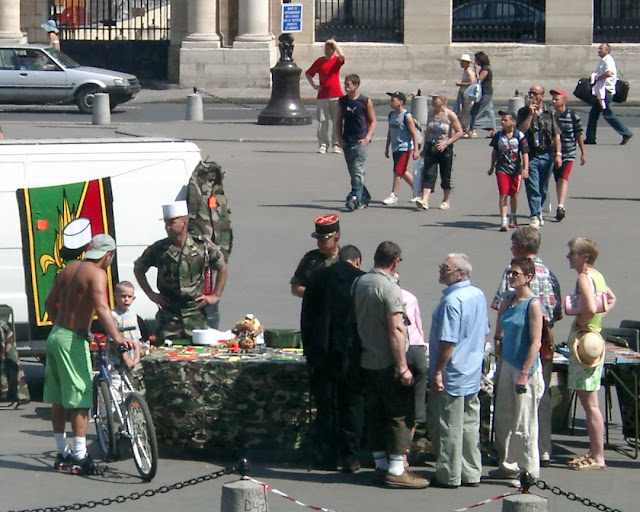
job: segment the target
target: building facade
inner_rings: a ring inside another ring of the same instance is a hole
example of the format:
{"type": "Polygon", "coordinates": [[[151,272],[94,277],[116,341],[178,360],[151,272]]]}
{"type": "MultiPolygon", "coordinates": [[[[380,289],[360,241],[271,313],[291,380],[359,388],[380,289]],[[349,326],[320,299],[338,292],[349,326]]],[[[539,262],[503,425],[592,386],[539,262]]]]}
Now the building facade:
{"type": "MultiPolygon", "coordinates": [[[[363,79],[422,80],[436,77],[451,81],[459,76],[457,57],[462,53],[471,53],[482,50],[490,56],[495,75],[503,79],[528,77],[532,80],[585,75],[592,71],[596,57],[593,36],[595,11],[599,4],[593,0],[546,0],[544,43],[512,43],[452,42],[452,20],[454,4],[451,0],[403,0],[402,5],[402,42],[388,43],[349,42],[348,34],[340,38],[347,57],[345,72],[357,72],[363,79]]],[[[186,87],[213,89],[217,87],[270,87],[270,69],[278,59],[277,38],[280,34],[282,0],[172,0],[170,17],[169,80],[186,87]]],[[[39,25],[50,16],[52,0],[0,0],[0,42],[45,42],[46,35],[39,25]]],[[[323,52],[323,43],[316,38],[316,8],[332,0],[297,0],[303,7],[303,24],[301,32],[293,34],[295,41],[294,60],[304,69],[323,52]]],[[[615,44],[614,55],[628,78],[640,71],[640,44],[615,44]]],[[[609,0],[623,4],[627,0],[609,0]]],[[[53,0],[59,4],[70,0],[53,0]]]]}

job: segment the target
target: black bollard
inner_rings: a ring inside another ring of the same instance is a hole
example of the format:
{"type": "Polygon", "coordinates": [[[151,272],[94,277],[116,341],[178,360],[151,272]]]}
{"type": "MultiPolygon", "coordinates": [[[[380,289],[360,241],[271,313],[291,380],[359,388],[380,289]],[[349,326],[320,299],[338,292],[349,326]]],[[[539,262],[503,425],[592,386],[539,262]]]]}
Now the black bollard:
{"type": "Polygon", "coordinates": [[[530,488],[535,482],[535,480],[529,472],[523,471],[520,474],[519,478],[521,485],[522,489],[522,493],[525,494],[529,493],[530,488]]]}
{"type": "Polygon", "coordinates": [[[300,96],[300,81],[301,69],[293,62],[292,55],[294,46],[291,34],[286,33],[279,36],[280,61],[271,69],[272,79],[272,92],[270,100],[267,106],[258,116],[258,125],[308,125],[312,123],[311,115],[302,104],[300,96]]]}

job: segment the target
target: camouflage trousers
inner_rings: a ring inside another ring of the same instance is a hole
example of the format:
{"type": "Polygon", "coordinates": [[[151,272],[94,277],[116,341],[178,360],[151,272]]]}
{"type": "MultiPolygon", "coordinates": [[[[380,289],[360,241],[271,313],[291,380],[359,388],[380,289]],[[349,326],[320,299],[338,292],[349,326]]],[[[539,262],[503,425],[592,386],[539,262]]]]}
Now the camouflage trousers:
{"type": "Polygon", "coordinates": [[[172,307],[162,309],[156,314],[157,328],[156,334],[159,344],[163,344],[165,340],[171,340],[186,339],[191,341],[194,329],[207,329],[207,319],[206,312],[197,308],[195,301],[189,301],[181,304],[180,310],[172,307]]]}
{"type": "Polygon", "coordinates": [[[24,404],[30,402],[30,396],[24,373],[21,366],[13,332],[7,323],[0,321],[0,401],[5,401],[16,402],[19,404],[24,404]]]}

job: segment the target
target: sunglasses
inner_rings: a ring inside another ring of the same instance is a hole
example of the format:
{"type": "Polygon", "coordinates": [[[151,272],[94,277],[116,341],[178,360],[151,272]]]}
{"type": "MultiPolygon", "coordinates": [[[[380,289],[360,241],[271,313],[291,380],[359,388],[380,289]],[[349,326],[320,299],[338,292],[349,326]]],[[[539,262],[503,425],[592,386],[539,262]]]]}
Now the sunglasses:
{"type": "Polygon", "coordinates": [[[507,272],[507,276],[510,278],[516,278],[521,275],[526,275],[522,272],[520,272],[513,270],[507,272]]]}

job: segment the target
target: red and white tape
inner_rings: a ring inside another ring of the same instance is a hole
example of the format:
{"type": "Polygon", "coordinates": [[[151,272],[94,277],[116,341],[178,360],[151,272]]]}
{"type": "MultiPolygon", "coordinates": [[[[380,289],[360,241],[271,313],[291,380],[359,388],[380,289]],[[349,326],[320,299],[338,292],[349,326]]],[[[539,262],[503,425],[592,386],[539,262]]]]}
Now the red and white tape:
{"type": "Polygon", "coordinates": [[[483,501],[467,507],[450,511],[451,512],[461,512],[482,506],[489,503],[502,499],[509,496],[515,495],[520,493],[522,488],[519,488],[518,491],[507,493],[493,497],[483,501]]]}
{"type": "Polygon", "coordinates": [[[289,496],[281,491],[272,487],[268,484],[249,477],[244,477],[242,478],[255,483],[262,486],[266,490],[268,490],[303,507],[322,512],[340,512],[335,510],[331,509],[309,505],[306,504],[289,496]]]}
{"type": "MultiPolygon", "coordinates": [[[[270,491],[282,497],[295,503],[300,506],[308,508],[316,511],[325,512],[339,512],[339,511],[311,505],[308,505],[296,499],[289,496],[283,492],[273,487],[266,483],[244,475],[243,479],[248,480],[261,486],[266,490],[270,491]]],[[[511,492],[496,496],[475,504],[471,505],[467,507],[450,511],[448,512],[461,512],[476,508],[492,502],[497,501],[506,497],[519,494],[522,488],[521,488],[514,492],[511,492]]]]}

